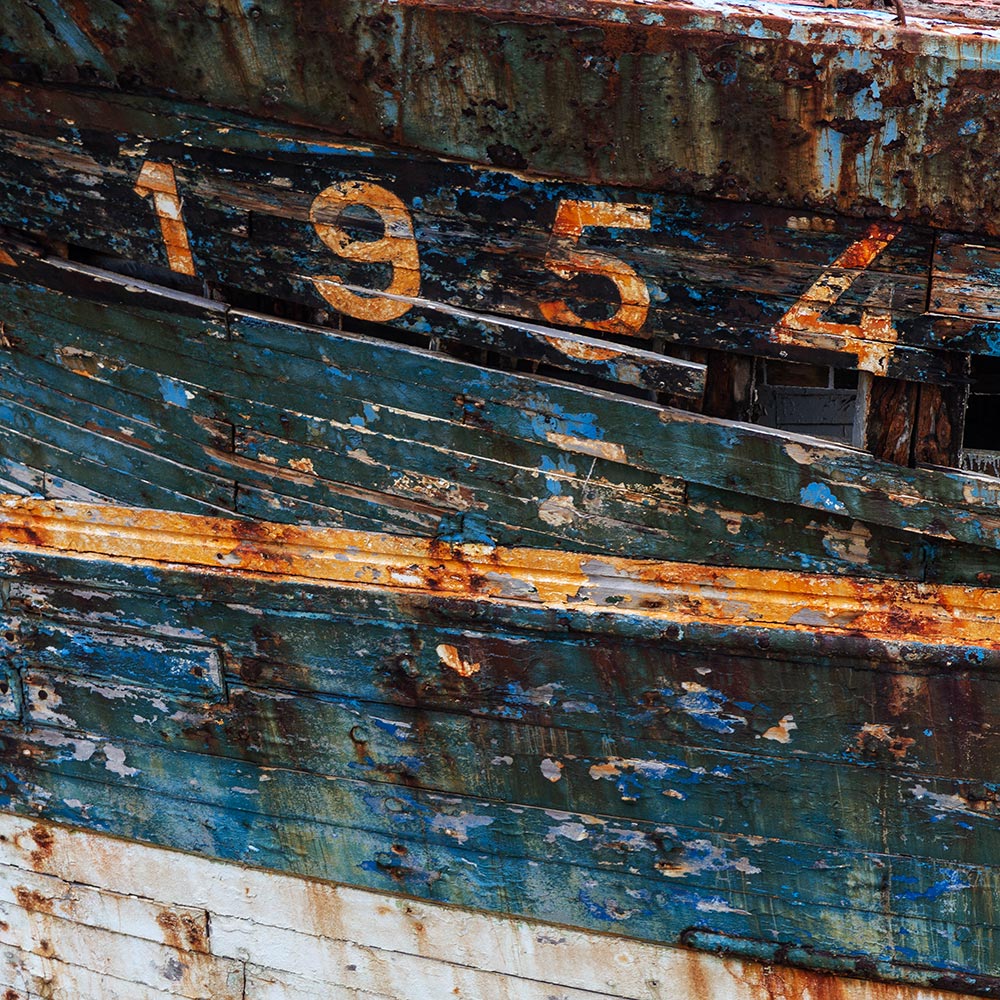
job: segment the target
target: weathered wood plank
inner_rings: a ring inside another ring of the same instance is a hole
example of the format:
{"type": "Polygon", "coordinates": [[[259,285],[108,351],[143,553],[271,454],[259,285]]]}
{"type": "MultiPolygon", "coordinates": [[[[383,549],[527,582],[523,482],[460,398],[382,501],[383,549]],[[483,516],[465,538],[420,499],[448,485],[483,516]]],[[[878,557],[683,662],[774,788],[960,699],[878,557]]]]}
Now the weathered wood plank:
{"type": "MultiPolygon", "coordinates": [[[[143,795],[191,800],[222,818],[231,812],[255,814],[260,822],[280,829],[283,822],[330,825],[326,840],[350,840],[370,833],[392,838],[389,853],[411,860],[411,850],[449,851],[454,847],[497,859],[525,859],[546,870],[537,874],[558,884],[561,865],[614,874],[623,886],[655,893],[663,885],[722,896],[731,908],[782,915],[783,923],[798,923],[797,907],[814,906],[857,913],[891,913],[905,918],[946,919],[964,926],[992,925],[991,901],[997,891],[995,871],[972,866],[851,850],[843,840],[837,848],[673,824],[666,815],[656,822],[630,820],[618,816],[500,803],[450,791],[439,793],[362,781],[363,768],[355,768],[358,777],[335,778],[290,770],[276,757],[267,768],[116,739],[40,736],[17,738],[16,746],[36,761],[30,780],[48,788],[76,779],[115,786],[94,801],[113,801],[116,791],[138,804],[143,795]],[[172,775],[171,763],[184,766],[183,777],[172,775]]],[[[324,856],[332,878],[350,882],[357,858],[329,847],[324,856]]],[[[156,839],[169,845],[170,829],[161,824],[156,839]]],[[[435,863],[439,869],[452,867],[443,854],[435,863]]],[[[244,859],[251,860],[255,849],[244,847],[244,859]]]]}
{"type": "Polygon", "coordinates": [[[0,455],[0,488],[5,492],[20,495],[44,495],[45,487],[45,472],[13,460],[8,456],[0,455]]]}
{"type": "Polygon", "coordinates": [[[995,239],[987,238],[972,240],[953,234],[941,234],[935,244],[929,302],[934,311],[946,315],[995,321],[1000,317],[1000,250],[995,239]]]}
{"type": "Polygon", "coordinates": [[[868,390],[867,417],[865,432],[865,448],[879,458],[901,465],[910,465],[914,447],[915,425],[921,417],[919,405],[921,385],[894,379],[874,378],[868,390]]]}
{"type": "MultiPolygon", "coordinates": [[[[319,882],[227,864],[0,813],[0,834],[6,837],[13,861],[25,872],[39,871],[121,894],[140,894],[154,888],[163,906],[201,906],[245,932],[254,924],[263,937],[274,927],[334,942],[349,939],[368,949],[472,966],[517,979],[535,980],[635,1000],[662,1000],[665,984],[678,997],[724,996],[739,1000],[770,1000],[828,986],[833,980],[781,966],[765,967],[731,957],[724,959],[603,934],[590,934],[575,930],[319,882]]],[[[309,996],[315,984],[252,965],[247,968],[248,992],[257,985],[280,992],[262,994],[267,997],[309,996]]],[[[872,1000],[873,995],[886,996],[886,988],[858,979],[837,979],[837,984],[846,1000],[872,1000]]],[[[898,985],[891,994],[899,1000],[948,1000],[944,993],[898,985]]],[[[971,983],[954,979],[952,988],[967,990],[971,983]]],[[[148,1000],[139,987],[127,1000],[148,1000]]],[[[85,988],[81,996],[105,995],[85,988]]]]}
{"type": "MultiPolygon", "coordinates": [[[[710,646],[687,652],[678,630],[673,640],[652,644],[606,638],[549,638],[541,647],[531,631],[429,623],[417,620],[369,620],[342,606],[340,614],[280,611],[256,600],[251,615],[233,593],[225,604],[201,602],[197,616],[204,652],[218,644],[234,679],[258,688],[337,695],[371,702],[459,711],[478,716],[581,731],[776,756],[814,757],[890,765],[896,773],[953,773],[990,779],[989,763],[995,754],[996,681],[978,670],[910,663],[825,662],[721,650],[710,646]],[[950,723],[956,715],[966,720],[958,734],[950,723]]],[[[187,617],[189,604],[159,599],[148,604],[105,597],[98,615],[88,591],[79,618],[70,604],[56,620],[35,617],[48,601],[33,592],[26,649],[39,646],[32,633],[101,634],[101,620],[129,621],[129,633],[156,648],[187,617]]],[[[33,668],[87,674],[86,665],[19,651],[13,642],[14,661],[33,668]]],[[[157,685],[168,691],[177,687],[166,677],[157,685]]],[[[6,618],[6,625],[17,633],[18,618],[6,618]]]]}
{"type": "Polygon", "coordinates": [[[123,629],[115,630],[88,628],[77,623],[61,624],[3,617],[3,625],[17,634],[17,651],[10,661],[17,669],[68,670],[77,675],[111,679],[154,689],[181,692],[211,701],[225,699],[221,657],[218,648],[208,644],[200,645],[123,629]]]}
{"type": "Polygon", "coordinates": [[[211,997],[215,1000],[241,1000],[243,988],[243,968],[241,963],[188,950],[183,951],[136,937],[117,934],[100,928],[70,921],[36,910],[30,912],[0,902],[0,945],[17,949],[38,959],[37,969],[44,978],[45,963],[57,955],[60,962],[125,982],[135,982],[142,986],[194,1000],[211,997]]]}
{"type": "MultiPolygon", "coordinates": [[[[344,997],[365,1000],[374,992],[375,998],[468,996],[483,1000],[505,1000],[515,993],[520,1000],[549,1000],[553,995],[553,984],[506,977],[482,970],[478,966],[429,960],[400,953],[385,953],[343,940],[307,938],[295,932],[272,928],[265,939],[253,923],[222,917],[216,927],[219,953],[245,957],[259,967],[255,973],[248,970],[248,998],[272,998],[283,995],[273,984],[275,980],[303,1000],[329,995],[331,987],[344,997]],[[355,988],[364,989],[356,995],[355,988]]],[[[602,991],[559,986],[558,1000],[601,1000],[609,995],[602,991]]]]}
{"type": "Polygon", "coordinates": [[[249,575],[268,574],[290,581],[346,585],[350,589],[450,596],[459,602],[472,598],[496,603],[498,614],[507,603],[565,609],[588,609],[613,617],[615,613],[682,624],[712,624],[726,628],[755,624],[774,631],[792,631],[805,642],[819,634],[868,637],[878,642],[968,642],[973,649],[991,650],[997,626],[999,596],[993,590],[943,586],[924,587],[903,581],[862,580],[733,567],[728,568],[594,556],[584,553],[498,547],[480,540],[409,539],[319,528],[239,521],[110,506],[95,507],[12,496],[0,509],[0,535],[5,551],[31,560],[38,549],[102,556],[113,570],[127,571],[129,563],[182,563],[191,569],[236,570],[249,575]],[[896,610],[896,619],[888,621],[889,608],[896,610]]]}
{"type": "MultiPolygon", "coordinates": [[[[416,165],[394,153],[276,139],[267,161],[236,155],[244,144],[235,120],[212,126],[194,109],[190,129],[206,133],[200,163],[189,140],[125,99],[105,108],[98,100],[8,88],[2,104],[11,127],[32,129],[30,103],[45,101],[49,122],[60,112],[73,123],[58,140],[10,132],[2,179],[11,205],[7,223],[138,260],[166,262],[154,215],[135,186],[150,148],[184,195],[184,218],[193,257],[183,270],[216,282],[431,335],[493,348],[609,380],[689,395],[701,393],[702,377],[682,364],[607,343],[590,345],[498,318],[496,314],[673,342],[744,350],[865,369],[899,378],[949,380],[949,361],[921,347],[937,348],[956,331],[951,319],[939,330],[924,314],[931,250],[927,233],[893,227],[877,241],[865,224],[639,192],[626,204],[616,190],[529,181],[516,175],[430,160],[416,165]],[[82,133],[123,117],[152,131],[127,143],[116,158],[107,142],[80,143],[82,133]],[[355,209],[346,233],[338,220],[345,205],[355,209]],[[364,289],[387,292],[388,298],[364,298],[364,289]],[[392,218],[396,235],[385,237],[385,220],[392,218]],[[855,248],[878,245],[860,258],[855,248]]],[[[246,122],[241,128],[273,135],[274,128],[246,122]]]]}
{"type": "MultiPolygon", "coordinates": [[[[92,502],[95,496],[120,498],[152,508],[196,512],[232,513],[232,506],[220,507],[153,482],[149,482],[128,472],[89,459],[79,453],[80,438],[65,426],[58,429],[69,435],[68,448],[60,447],[49,440],[42,440],[9,427],[4,428],[2,446],[3,458],[16,464],[46,468],[42,491],[46,496],[59,496],[66,491],[64,483],[73,483],[85,492],[72,498],[81,502],[92,502]]],[[[117,446],[105,446],[104,451],[114,459],[117,446]]],[[[21,412],[26,424],[31,423],[32,415],[21,412]]]]}
{"type": "Polygon", "coordinates": [[[284,0],[260,15],[241,8],[225,17],[178,17],[175,6],[163,0],[84,16],[68,2],[48,5],[46,19],[23,0],[4,5],[3,33],[18,41],[3,50],[6,74],[158,92],[311,123],[349,135],[555,175],[632,185],[718,191],[732,198],[827,206],[860,213],[869,207],[977,230],[991,227],[997,196],[994,181],[973,168],[996,153],[983,108],[994,60],[995,8],[922,4],[901,28],[890,10],[819,10],[797,4],[657,3],[652,11],[623,1],[603,5],[487,0],[474,9],[449,2],[408,3],[388,9],[373,0],[355,0],[318,13],[284,0]],[[328,56],[334,43],[344,58],[331,69],[328,56]],[[807,86],[815,98],[804,108],[799,97],[807,86]]]}
{"type": "MultiPolygon", "coordinates": [[[[163,431],[157,424],[110,410],[109,404],[128,402],[105,399],[105,405],[96,405],[88,399],[80,399],[61,391],[27,358],[28,363],[14,371],[0,364],[0,399],[27,407],[52,418],[99,436],[112,447],[117,443],[129,449],[138,449],[156,457],[166,458],[175,463],[199,466],[206,479],[217,478],[223,470],[213,465],[212,458],[214,452],[221,449],[232,450],[232,431],[210,425],[207,429],[214,439],[208,446],[190,441],[187,437],[163,431]]],[[[91,457],[102,457],[98,449],[83,452],[91,457]]]]}
{"type": "Polygon", "coordinates": [[[576,634],[581,637],[610,636],[653,643],[676,650],[681,639],[686,649],[745,655],[752,649],[774,659],[802,659],[828,667],[835,659],[862,666],[873,663],[904,664],[915,670],[945,663],[948,669],[993,670],[1000,662],[1000,654],[985,645],[965,646],[945,642],[901,641],[897,634],[890,641],[859,635],[852,630],[776,629],[763,624],[719,627],[715,623],[687,620],[680,629],[677,622],[652,614],[607,613],[568,606],[553,608],[527,601],[487,602],[415,591],[401,594],[354,586],[337,586],[298,579],[290,590],[279,578],[192,568],[180,572],[176,566],[113,561],[51,553],[41,548],[28,552],[0,552],[0,566],[7,581],[7,607],[19,613],[67,616],[96,624],[117,622],[124,616],[136,627],[159,621],[160,630],[210,642],[232,631],[224,613],[218,629],[208,632],[176,624],[191,621],[187,614],[176,615],[175,607],[197,608],[200,614],[214,617],[210,601],[229,606],[235,593],[246,606],[340,618],[345,614],[370,622],[403,620],[438,627],[444,619],[471,629],[521,632],[550,639],[576,634]]]}
{"type": "MultiPolygon", "coordinates": [[[[265,489],[254,484],[254,469],[244,469],[243,479],[237,486],[236,513],[243,517],[277,522],[334,526],[355,530],[379,530],[385,523],[385,516],[366,516],[345,508],[350,505],[342,499],[331,499],[326,485],[303,476],[288,480],[271,478],[265,489]]],[[[415,505],[409,508],[399,506],[392,508],[392,529],[395,534],[431,536],[436,532],[441,520],[434,511],[419,510],[415,505]]],[[[260,479],[266,478],[261,470],[260,479]]]]}
{"type": "MultiPolygon", "coordinates": [[[[104,423],[114,430],[113,420],[124,421],[130,431],[121,431],[134,440],[136,424],[144,437],[148,436],[148,446],[176,455],[187,453],[204,459],[208,458],[204,445],[219,450],[232,450],[232,428],[224,422],[191,412],[190,408],[172,404],[162,399],[165,379],[161,380],[161,399],[157,401],[121,388],[119,373],[103,378],[100,368],[113,360],[74,347],[71,342],[59,350],[52,351],[52,342],[35,339],[27,327],[23,326],[15,354],[0,354],[0,384],[9,384],[15,378],[26,383],[25,394],[33,392],[55,409],[62,397],[89,405],[88,417],[98,428],[104,423]],[[54,355],[59,363],[54,364],[44,359],[54,355]],[[49,393],[39,394],[39,385],[48,388],[49,393]],[[31,354],[29,350],[36,350],[41,357],[31,354]],[[202,445],[200,452],[191,445],[202,445]]],[[[184,386],[179,386],[176,391],[181,394],[184,386]]]]}
{"type": "MultiPolygon", "coordinates": [[[[178,994],[149,987],[133,981],[120,979],[67,963],[51,957],[42,958],[28,951],[0,945],[0,985],[7,988],[3,1000],[80,1000],[84,997],[99,997],[103,1000],[176,1000],[178,994]]],[[[213,1000],[209,995],[204,994],[196,1000],[213,1000]]]]}
{"type": "Polygon", "coordinates": [[[99,889],[11,865],[5,851],[0,869],[0,902],[29,923],[48,914],[75,923],[110,931],[117,935],[131,936],[182,950],[208,954],[208,915],[205,910],[186,906],[166,906],[150,898],[115,892],[106,888],[99,889]]]}
{"type": "Polygon", "coordinates": [[[341,699],[270,695],[233,686],[229,706],[220,712],[196,705],[175,707],[173,719],[138,693],[99,688],[50,675],[29,674],[25,700],[31,723],[97,734],[113,731],[119,740],[164,743],[181,749],[341,777],[364,776],[371,780],[569,811],[710,828],[751,836],[783,838],[787,833],[789,810],[804,827],[795,835],[804,842],[933,857],[958,863],[987,864],[994,850],[996,784],[978,774],[939,776],[858,765],[857,760],[824,761],[759,752],[720,751],[677,743],[663,744],[627,736],[613,737],[520,722],[501,722],[341,699]],[[136,705],[132,719],[115,713],[116,698],[136,705]]]}
{"type": "MultiPolygon", "coordinates": [[[[21,718],[23,707],[23,694],[19,671],[9,660],[6,656],[0,661],[0,719],[13,720],[21,718]]],[[[5,654],[9,651],[9,644],[5,638],[3,650],[5,654]]]]}

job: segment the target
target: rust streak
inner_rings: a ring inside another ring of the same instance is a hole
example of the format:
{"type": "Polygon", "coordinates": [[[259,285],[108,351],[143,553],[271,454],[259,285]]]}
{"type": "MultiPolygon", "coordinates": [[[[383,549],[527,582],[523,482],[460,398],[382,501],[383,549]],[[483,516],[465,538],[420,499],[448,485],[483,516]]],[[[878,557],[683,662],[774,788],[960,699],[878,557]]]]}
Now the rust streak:
{"type": "Polygon", "coordinates": [[[552,550],[448,544],[438,541],[335,529],[252,522],[111,506],[8,497],[0,508],[0,548],[16,553],[35,550],[149,565],[163,564],[205,568],[249,577],[274,576],[349,587],[436,594],[612,614],[627,614],[674,622],[749,625],[813,633],[875,637],[886,641],[951,642],[1000,649],[1000,591],[974,587],[946,586],[779,571],[604,557],[552,550]]]}

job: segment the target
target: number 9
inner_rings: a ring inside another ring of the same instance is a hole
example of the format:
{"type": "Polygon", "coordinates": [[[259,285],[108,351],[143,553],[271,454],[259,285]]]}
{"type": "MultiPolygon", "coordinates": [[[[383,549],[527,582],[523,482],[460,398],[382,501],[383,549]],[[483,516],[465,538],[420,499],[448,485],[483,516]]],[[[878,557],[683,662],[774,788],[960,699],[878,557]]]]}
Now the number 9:
{"type": "Polygon", "coordinates": [[[358,319],[379,322],[399,318],[412,308],[413,303],[381,296],[386,295],[416,297],[420,289],[419,254],[410,214],[401,200],[387,189],[368,182],[352,181],[333,184],[321,192],[312,202],[309,215],[319,238],[338,256],[349,261],[387,263],[392,266],[392,280],[382,292],[372,291],[371,296],[359,294],[344,287],[341,279],[334,275],[312,278],[317,291],[339,312],[358,319]],[[351,206],[363,206],[378,214],[384,225],[384,236],[371,241],[353,239],[340,224],[342,213],[351,206]]]}

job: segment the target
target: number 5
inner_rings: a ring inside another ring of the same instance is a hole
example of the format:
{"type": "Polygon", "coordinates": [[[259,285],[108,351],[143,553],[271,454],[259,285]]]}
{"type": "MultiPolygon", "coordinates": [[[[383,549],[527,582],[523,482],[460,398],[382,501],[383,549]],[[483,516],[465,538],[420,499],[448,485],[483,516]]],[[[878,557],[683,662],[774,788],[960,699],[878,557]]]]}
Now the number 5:
{"type": "MultiPolygon", "coordinates": [[[[579,273],[590,273],[610,279],[617,287],[621,304],[616,314],[604,320],[586,320],[575,314],[566,302],[561,300],[539,303],[539,309],[548,322],[584,327],[619,334],[637,334],[646,321],[650,300],[647,285],[631,267],[618,259],[596,251],[571,249],[563,257],[547,254],[545,267],[568,281],[579,273]]],[[[553,236],[579,240],[586,228],[624,228],[649,230],[651,225],[649,210],[645,206],[571,200],[563,200],[559,203],[552,232],[553,236]]]]}

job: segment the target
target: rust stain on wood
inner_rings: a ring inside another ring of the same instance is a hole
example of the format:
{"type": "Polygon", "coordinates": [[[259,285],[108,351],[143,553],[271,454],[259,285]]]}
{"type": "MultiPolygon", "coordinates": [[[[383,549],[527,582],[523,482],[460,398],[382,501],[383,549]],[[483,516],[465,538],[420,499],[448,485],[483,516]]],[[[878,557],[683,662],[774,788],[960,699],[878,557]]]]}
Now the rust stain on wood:
{"type": "Polygon", "coordinates": [[[148,510],[10,498],[0,508],[0,546],[11,553],[26,548],[155,564],[199,566],[224,571],[324,582],[353,588],[369,587],[565,607],[612,615],[629,614],[669,621],[761,626],[812,633],[863,635],[890,641],[945,642],[1000,648],[1000,590],[944,586],[730,567],[634,560],[548,550],[498,548],[339,530],[220,519],[148,510]]]}

